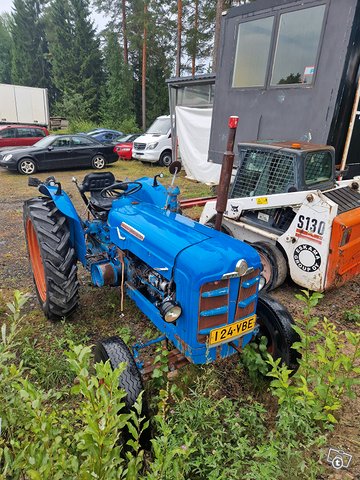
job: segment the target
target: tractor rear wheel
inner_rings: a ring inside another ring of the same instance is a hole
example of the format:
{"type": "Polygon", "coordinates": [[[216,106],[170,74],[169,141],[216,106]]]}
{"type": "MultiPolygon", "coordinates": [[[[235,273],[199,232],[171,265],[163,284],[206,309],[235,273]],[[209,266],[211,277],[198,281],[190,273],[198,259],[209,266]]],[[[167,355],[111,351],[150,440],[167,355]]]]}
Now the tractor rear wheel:
{"type": "Polygon", "coordinates": [[[52,320],[58,320],[70,316],[77,306],[78,302],[78,287],[76,258],[75,251],[70,242],[70,231],[67,219],[57,208],[52,200],[44,197],[27,200],[24,205],[24,222],[26,241],[37,295],[45,316],[52,320]]]}
{"type": "Polygon", "coordinates": [[[259,339],[264,336],[267,338],[267,348],[268,352],[275,360],[281,358],[283,363],[289,368],[295,372],[298,368],[298,361],[299,355],[297,351],[292,349],[292,345],[300,340],[299,336],[292,327],[294,324],[292,317],[286,308],[280,303],[273,298],[267,295],[261,294],[258,299],[256,314],[258,323],[260,328],[257,337],[259,339]]]}
{"type": "Polygon", "coordinates": [[[259,253],[261,262],[263,266],[262,276],[264,277],[266,282],[263,288],[263,292],[273,290],[283,284],[288,274],[288,269],[286,259],[278,247],[268,242],[256,242],[251,244],[257,251],[259,253]]]}

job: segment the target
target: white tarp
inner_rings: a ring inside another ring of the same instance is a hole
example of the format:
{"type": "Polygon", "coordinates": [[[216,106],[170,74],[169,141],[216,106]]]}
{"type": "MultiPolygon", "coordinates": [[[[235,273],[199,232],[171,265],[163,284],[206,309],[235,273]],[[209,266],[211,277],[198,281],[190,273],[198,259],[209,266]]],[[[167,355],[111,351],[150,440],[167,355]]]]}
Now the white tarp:
{"type": "Polygon", "coordinates": [[[188,177],[203,183],[218,183],[220,175],[221,165],[211,163],[207,162],[210,136],[212,112],[212,108],[197,108],[176,106],[175,112],[176,114],[176,126],[178,141],[182,164],[188,177]]]}

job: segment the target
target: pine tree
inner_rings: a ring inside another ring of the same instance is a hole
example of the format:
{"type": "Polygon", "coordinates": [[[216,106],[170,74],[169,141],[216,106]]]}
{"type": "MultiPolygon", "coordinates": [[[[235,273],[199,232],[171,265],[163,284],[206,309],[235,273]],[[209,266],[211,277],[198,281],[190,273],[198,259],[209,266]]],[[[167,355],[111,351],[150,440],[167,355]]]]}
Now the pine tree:
{"type": "Polygon", "coordinates": [[[10,33],[9,24],[9,20],[8,16],[4,15],[0,19],[0,75],[0,83],[11,83],[11,64],[12,42],[12,38],[10,33]]]}
{"type": "Polygon", "coordinates": [[[125,64],[123,53],[118,40],[118,36],[116,33],[107,31],[105,35],[104,61],[106,81],[102,99],[101,117],[104,124],[116,126],[121,129],[120,126],[125,123],[134,125],[136,130],[135,114],[133,96],[133,88],[134,90],[132,71],[129,65],[125,64]]]}
{"type": "Polygon", "coordinates": [[[66,115],[70,118],[74,117],[93,120],[98,119],[102,84],[102,70],[101,55],[99,47],[99,41],[96,37],[94,28],[90,17],[89,4],[88,0],[54,0],[49,9],[47,35],[49,46],[53,81],[57,90],[56,109],[58,114],[66,115]]]}
{"type": "Polygon", "coordinates": [[[43,8],[44,4],[43,0],[14,0],[13,6],[14,12],[12,16],[11,31],[13,41],[12,62],[12,81],[17,84],[38,87],[46,87],[51,89],[48,56],[48,48],[45,33],[43,17],[43,8]]]}
{"type": "Polygon", "coordinates": [[[185,7],[186,14],[185,35],[184,52],[188,55],[189,59],[186,66],[187,70],[190,70],[192,75],[206,70],[209,64],[209,61],[212,50],[214,38],[214,31],[215,13],[214,6],[205,0],[187,0],[185,7]]]}

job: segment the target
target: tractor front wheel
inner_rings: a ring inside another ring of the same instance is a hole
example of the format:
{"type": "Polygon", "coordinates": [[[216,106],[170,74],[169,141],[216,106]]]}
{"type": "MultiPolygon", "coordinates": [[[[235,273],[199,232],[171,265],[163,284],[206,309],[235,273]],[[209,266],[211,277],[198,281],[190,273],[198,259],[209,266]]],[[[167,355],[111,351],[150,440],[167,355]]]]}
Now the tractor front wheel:
{"type": "MultiPolygon", "coordinates": [[[[124,399],[125,403],[125,411],[130,412],[139,395],[144,389],[144,387],[141,374],[137,366],[133,356],[125,342],[120,338],[115,336],[98,342],[95,349],[95,363],[109,361],[113,370],[119,367],[119,364],[124,362],[126,366],[119,379],[119,387],[125,391],[127,395],[124,399]]],[[[141,433],[140,442],[145,449],[150,449],[150,429],[149,427],[141,433]]],[[[146,422],[149,417],[148,403],[144,395],[142,398],[142,409],[141,416],[146,422]]],[[[123,432],[123,440],[126,445],[127,438],[131,438],[130,432],[123,432]]]]}
{"type": "Polygon", "coordinates": [[[59,211],[52,200],[44,197],[40,197],[26,201],[24,205],[24,222],[26,241],[37,295],[45,316],[52,320],[59,320],[70,315],[78,305],[78,287],[76,257],[74,249],[70,242],[70,231],[66,217],[59,211]]]}
{"type": "Polygon", "coordinates": [[[267,295],[261,294],[258,299],[256,314],[257,314],[257,322],[260,328],[256,339],[266,336],[267,342],[267,348],[268,352],[275,360],[281,358],[282,362],[289,368],[295,372],[298,368],[298,361],[299,355],[297,351],[292,349],[292,345],[300,340],[299,336],[292,327],[294,324],[292,317],[286,308],[280,303],[273,298],[267,295]]]}
{"type": "Polygon", "coordinates": [[[123,362],[127,364],[126,368],[119,378],[119,385],[127,394],[125,401],[127,409],[130,409],[136,401],[140,393],[144,388],[141,375],[133,356],[125,343],[121,338],[115,336],[99,342],[96,346],[95,353],[95,362],[105,362],[109,360],[111,365],[112,369],[118,368],[119,364],[123,362]]]}

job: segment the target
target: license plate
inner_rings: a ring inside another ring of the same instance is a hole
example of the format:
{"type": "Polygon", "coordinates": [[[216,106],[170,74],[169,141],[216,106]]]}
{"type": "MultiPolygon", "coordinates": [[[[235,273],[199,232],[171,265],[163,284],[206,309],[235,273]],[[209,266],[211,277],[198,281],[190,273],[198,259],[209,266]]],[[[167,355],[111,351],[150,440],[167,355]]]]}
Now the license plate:
{"type": "Polygon", "coordinates": [[[256,314],[240,321],[233,323],[223,327],[211,330],[209,340],[209,344],[212,345],[227,342],[242,336],[247,333],[251,331],[255,328],[256,322],[256,314]]]}

